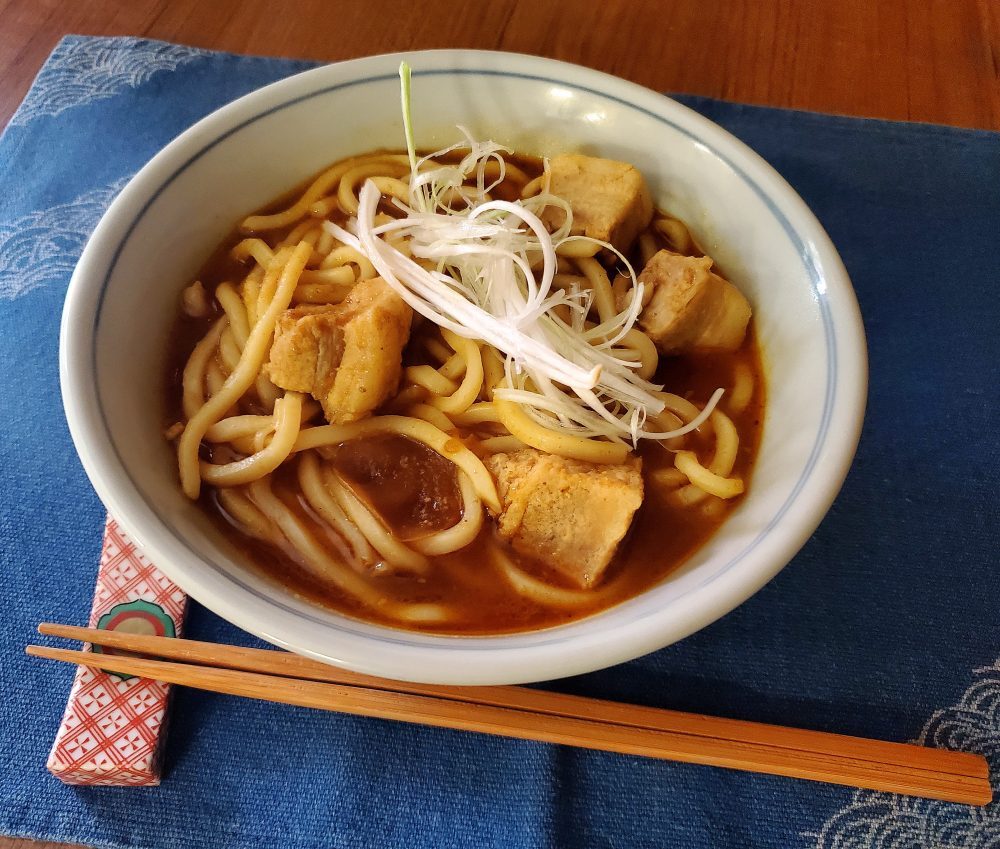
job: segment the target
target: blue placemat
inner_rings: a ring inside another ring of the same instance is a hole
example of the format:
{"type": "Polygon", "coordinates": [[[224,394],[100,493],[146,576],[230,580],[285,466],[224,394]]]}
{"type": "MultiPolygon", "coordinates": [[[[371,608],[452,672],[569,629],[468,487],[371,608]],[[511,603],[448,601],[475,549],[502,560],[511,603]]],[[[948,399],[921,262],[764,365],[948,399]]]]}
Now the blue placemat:
{"type": "MultiPolygon", "coordinates": [[[[43,764],[65,704],[72,670],[19,655],[40,620],[83,622],[89,609],[104,514],[71,447],[57,392],[58,318],[71,269],[90,230],[125,179],[190,123],[237,96],[306,67],[311,63],[231,56],[149,41],[70,37],[59,45],[0,141],[0,576],[4,615],[0,616],[0,832],[116,847],[575,847],[983,847],[1000,845],[1000,804],[974,809],[782,779],[393,724],[185,691],[175,700],[164,783],[157,789],[68,788],[47,775],[43,764]]],[[[719,622],[681,643],[623,666],[557,684],[566,690],[645,704],[984,752],[1000,776],[1000,647],[997,501],[1000,223],[1000,135],[923,125],[878,122],[759,108],[687,97],[680,99],[722,124],[770,160],[812,206],[840,249],[857,288],[870,340],[871,402],[857,462],[828,519],[794,562],[753,599],[719,622]]],[[[192,637],[250,644],[252,640],[197,606],[188,623],[192,637]]]]}

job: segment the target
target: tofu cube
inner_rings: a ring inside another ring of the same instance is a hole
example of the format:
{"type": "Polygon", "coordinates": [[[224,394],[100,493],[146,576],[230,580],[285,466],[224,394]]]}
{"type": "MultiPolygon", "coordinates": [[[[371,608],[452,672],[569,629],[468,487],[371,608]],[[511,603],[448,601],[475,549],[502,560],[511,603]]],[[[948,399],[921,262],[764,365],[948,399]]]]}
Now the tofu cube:
{"type": "Polygon", "coordinates": [[[729,351],[737,349],[742,343],[751,314],[750,304],[736,287],[711,271],[713,261],[708,257],[690,257],[660,249],[649,261],[638,276],[638,281],[653,292],[638,319],[639,324],[662,353],[677,354],[695,351],[729,351]]]}
{"type": "MultiPolygon", "coordinates": [[[[639,234],[650,224],[653,210],[650,193],[642,174],[632,164],[575,154],[562,154],[550,159],[551,193],[569,202],[573,215],[572,234],[583,235],[611,243],[617,250],[626,253],[639,234]]],[[[548,227],[554,229],[565,223],[564,210],[549,206],[541,216],[548,227]]]]}
{"type": "Polygon", "coordinates": [[[516,452],[495,454],[487,458],[486,463],[497,482],[502,509],[498,522],[499,533],[517,552],[553,568],[581,588],[591,588],[600,582],[643,499],[643,484],[639,459],[623,465],[599,465],[560,457],[531,449],[524,449],[516,452]]]}
{"type": "Polygon", "coordinates": [[[266,371],[274,384],[287,390],[307,392],[320,401],[327,419],[334,424],[348,423],[365,417],[390,397],[397,389],[401,373],[403,349],[408,341],[412,312],[402,299],[379,277],[358,283],[343,302],[336,305],[315,307],[307,306],[287,310],[277,322],[266,371]]]}

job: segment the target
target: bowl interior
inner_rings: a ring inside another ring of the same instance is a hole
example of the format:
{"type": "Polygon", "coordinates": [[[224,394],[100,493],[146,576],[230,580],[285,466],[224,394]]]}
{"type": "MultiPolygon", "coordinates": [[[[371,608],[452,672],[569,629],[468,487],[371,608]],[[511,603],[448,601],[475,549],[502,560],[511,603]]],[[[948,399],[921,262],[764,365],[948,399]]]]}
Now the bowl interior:
{"type": "Polygon", "coordinates": [[[457,123],[523,151],[544,154],[575,149],[633,162],[647,177],[658,205],[681,217],[753,304],[768,377],[767,418],[750,494],[711,541],[665,583],[607,612],[561,628],[493,638],[458,638],[413,634],[357,622],[311,604],[254,574],[177,486],[175,457],[162,438],[165,405],[164,360],[181,289],[238,219],[344,156],[403,144],[395,57],[381,57],[322,68],[264,89],[209,117],[168,147],[131,183],[101,223],[72,282],[63,343],[64,385],[74,438],[102,499],[158,564],[188,592],[237,624],[284,646],[383,676],[468,683],[533,680],[592,669],[666,644],[706,624],[746,598],[789,559],[827,508],[831,492],[805,505],[797,500],[826,454],[846,468],[843,451],[826,445],[838,377],[828,278],[843,273],[835,254],[823,257],[822,232],[797,198],[768,168],[715,126],[675,103],[599,74],[543,60],[464,54],[434,54],[414,65],[413,110],[419,147],[434,148],[457,140],[457,123]],[[446,669],[427,664],[435,651],[451,662],[446,669]],[[611,631],[623,635],[619,645],[607,648],[611,631]]]}

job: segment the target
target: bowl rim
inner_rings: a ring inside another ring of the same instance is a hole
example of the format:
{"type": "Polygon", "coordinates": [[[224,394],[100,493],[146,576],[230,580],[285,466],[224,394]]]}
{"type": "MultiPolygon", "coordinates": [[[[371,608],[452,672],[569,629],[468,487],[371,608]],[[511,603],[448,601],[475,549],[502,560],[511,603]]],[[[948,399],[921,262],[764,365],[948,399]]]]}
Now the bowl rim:
{"type": "Polygon", "coordinates": [[[828,235],[798,194],[754,151],[709,119],[663,95],[619,78],[558,60],[495,51],[437,50],[379,55],[321,66],[266,85],[210,113],[163,148],[131,179],[100,220],[73,273],[64,306],[60,336],[60,378],[64,406],[74,444],[94,488],[111,513],[148,557],[189,595],[238,626],[284,648],[357,671],[404,680],[459,684],[524,683],[582,673],[628,660],[682,639],[729,612],[756,592],[790,561],[820,523],[846,477],[859,440],[867,394],[867,354],[860,312],[847,272],[828,235]],[[510,644],[523,634],[475,637],[426,636],[389,628],[350,632],[315,618],[326,637],[294,631],[306,616],[239,582],[229,586],[156,512],[134,485],[114,446],[100,402],[95,361],[100,313],[108,280],[131,233],[162,191],[193,161],[249,123],[275,111],[335,89],[394,77],[403,57],[418,65],[413,76],[469,74],[532,79],[581,90],[642,112],[709,146],[747,181],[781,221],[813,275],[816,299],[823,317],[828,357],[828,383],[820,433],[801,478],[776,515],[737,556],[684,595],[685,607],[653,623],[649,615],[634,618],[609,641],[596,632],[520,646],[510,644]],[[787,531],[779,536],[769,531],[781,521],[787,531]],[[747,568],[729,568],[741,559],[747,568]],[[822,464],[823,476],[812,474],[822,464]]]}

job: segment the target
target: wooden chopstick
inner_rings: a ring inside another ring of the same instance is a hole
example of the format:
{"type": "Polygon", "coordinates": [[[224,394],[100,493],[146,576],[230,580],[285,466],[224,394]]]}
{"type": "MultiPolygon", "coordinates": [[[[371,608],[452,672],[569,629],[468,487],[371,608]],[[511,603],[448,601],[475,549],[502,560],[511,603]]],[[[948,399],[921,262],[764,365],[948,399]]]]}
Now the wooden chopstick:
{"type": "Polygon", "coordinates": [[[315,708],[532,740],[794,777],[971,804],[988,804],[992,798],[985,759],[977,755],[782,727],[609,702],[518,687],[449,687],[393,681],[353,673],[286,652],[233,647],[187,640],[135,635],[45,623],[38,628],[44,634],[88,641],[103,646],[169,658],[182,663],[28,646],[28,654],[214,691],[315,708]]]}
{"type": "Polygon", "coordinates": [[[72,639],[197,664],[393,691],[586,719],[598,719],[604,722],[712,738],[724,737],[735,742],[764,745],[892,765],[987,778],[986,763],[981,757],[962,753],[846,736],[632,705],[519,687],[501,686],[474,686],[454,687],[406,682],[358,674],[288,652],[237,647],[197,641],[119,633],[43,622],[38,629],[41,634],[72,639]]]}

